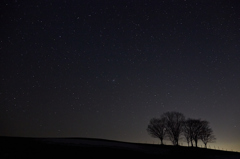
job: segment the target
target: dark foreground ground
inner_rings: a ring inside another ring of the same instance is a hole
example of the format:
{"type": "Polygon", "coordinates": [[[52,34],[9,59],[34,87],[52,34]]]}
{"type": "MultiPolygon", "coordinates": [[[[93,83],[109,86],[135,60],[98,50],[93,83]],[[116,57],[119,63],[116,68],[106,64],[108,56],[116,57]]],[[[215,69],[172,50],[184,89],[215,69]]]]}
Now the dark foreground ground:
{"type": "Polygon", "coordinates": [[[91,157],[103,157],[107,158],[120,157],[157,157],[160,159],[169,159],[182,157],[186,158],[217,159],[240,159],[240,153],[233,152],[229,152],[217,150],[212,150],[200,148],[196,148],[176,146],[166,146],[146,144],[130,143],[107,140],[95,139],[73,138],[27,138],[5,137],[0,137],[0,159],[17,158],[24,158],[28,159],[33,158],[37,159],[48,158],[78,158],[82,157],[86,158],[91,157]]]}

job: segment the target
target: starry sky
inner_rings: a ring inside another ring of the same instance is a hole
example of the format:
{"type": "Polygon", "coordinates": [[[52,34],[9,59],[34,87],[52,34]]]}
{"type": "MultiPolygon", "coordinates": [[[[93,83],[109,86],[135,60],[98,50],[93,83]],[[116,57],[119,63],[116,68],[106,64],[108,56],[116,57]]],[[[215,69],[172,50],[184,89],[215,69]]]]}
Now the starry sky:
{"type": "MultiPolygon", "coordinates": [[[[84,0],[78,1],[70,0],[14,1],[2,0],[0,4],[0,82],[0,136],[56,137],[82,137],[99,138],[142,143],[158,143],[157,139],[151,138],[146,131],[147,126],[151,118],[158,117],[163,113],[169,111],[178,111],[191,118],[199,118],[209,121],[218,142],[209,145],[222,149],[240,151],[240,2],[236,0],[220,0],[216,1],[202,0],[140,0],[101,0],[84,0]]],[[[183,140],[179,143],[186,144],[183,140]]]]}

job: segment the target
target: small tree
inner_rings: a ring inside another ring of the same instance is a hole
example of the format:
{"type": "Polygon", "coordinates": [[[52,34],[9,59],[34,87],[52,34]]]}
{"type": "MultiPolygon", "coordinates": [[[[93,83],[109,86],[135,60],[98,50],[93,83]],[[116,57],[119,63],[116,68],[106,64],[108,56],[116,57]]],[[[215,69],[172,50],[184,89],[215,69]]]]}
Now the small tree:
{"type": "Polygon", "coordinates": [[[204,144],[206,149],[207,147],[207,143],[211,142],[215,142],[216,140],[215,135],[214,137],[212,129],[209,127],[209,123],[207,121],[203,126],[200,134],[200,138],[204,144]]]}
{"type": "Polygon", "coordinates": [[[165,138],[166,130],[165,125],[165,121],[162,117],[161,119],[160,119],[155,118],[151,119],[149,124],[147,128],[147,132],[153,137],[155,138],[159,138],[161,142],[162,145],[163,143],[163,139],[165,138]]]}
{"type": "Polygon", "coordinates": [[[178,112],[167,112],[162,115],[162,118],[164,118],[166,122],[166,131],[168,136],[170,140],[173,144],[174,145],[178,145],[178,143],[180,136],[183,131],[184,122],[185,118],[183,114],[178,112]]]}

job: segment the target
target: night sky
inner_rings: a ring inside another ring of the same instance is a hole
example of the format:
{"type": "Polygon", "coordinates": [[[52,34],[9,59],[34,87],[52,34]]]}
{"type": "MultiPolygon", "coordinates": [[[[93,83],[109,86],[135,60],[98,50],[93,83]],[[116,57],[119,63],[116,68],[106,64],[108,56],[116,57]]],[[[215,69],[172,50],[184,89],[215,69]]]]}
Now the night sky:
{"type": "MultiPolygon", "coordinates": [[[[55,137],[80,137],[99,138],[123,141],[145,143],[159,143],[159,141],[148,135],[146,128],[151,118],[158,117],[163,113],[169,111],[178,111],[189,117],[209,121],[218,142],[210,144],[212,148],[217,148],[240,151],[240,2],[236,0],[168,0],[164,1],[156,0],[115,0],[85,0],[78,1],[68,0],[14,1],[2,0],[0,4],[0,93],[0,136],[55,137]]],[[[183,140],[179,143],[187,144],[183,140]]]]}

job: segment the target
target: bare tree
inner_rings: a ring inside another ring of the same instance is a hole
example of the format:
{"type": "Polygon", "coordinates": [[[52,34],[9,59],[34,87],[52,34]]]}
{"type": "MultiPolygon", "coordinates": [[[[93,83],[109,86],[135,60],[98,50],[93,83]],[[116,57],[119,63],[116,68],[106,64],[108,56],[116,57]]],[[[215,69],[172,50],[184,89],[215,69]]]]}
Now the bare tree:
{"type": "Polygon", "coordinates": [[[197,147],[198,141],[200,138],[200,134],[202,130],[203,126],[206,122],[207,121],[202,121],[199,119],[191,119],[192,121],[192,136],[195,143],[196,148],[197,147]]]}
{"type": "Polygon", "coordinates": [[[207,143],[212,142],[214,142],[216,139],[211,128],[209,126],[209,122],[204,120],[198,119],[194,119],[188,118],[185,122],[185,118],[182,113],[176,112],[172,111],[174,112],[167,112],[162,115],[161,118],[155,118],[151,119],[147,129],[148,132],[152,137],[159,138],[161,142],[161,144],[163,144],[163,140],[166,136],[173,144],[174,145],[178,145],[180,137],[183,134],[187,142],[188,146],[189,146],[191,142],[191,146],[193,147],[193,143],[194,141],[197,148],[198,144],[198,140],[202,140],[203,144],[204,143],[205,147],[207,147],[207,143]]]}
{"type": "Polygon", "coordinates": [[[189,119],[185,121],[184,128],[184,135],[187,141],[190,142],[191,142],[191,146],[193,147],[193,141],[195,142],[195,146],[197,147],[198,141],[200,138],[201,133],[204,126],[205,124],[206,126],[207,121],[203,121],[199,119],[193,119],[189,118],[189,119]]]}
{"type": "Polygon", "coordinates": [[[163,118],[160,119],[154,118],[152,119],[151,119],[149,124],[147,128],[148,133],[153,137],[155,138],[159,138],[161,142],[162,145],[163,143],[163,139],[165,138],[166,132],[165,123],[165,119],[163,118]]]}
{"type": "Polygon", "coordinates": [[[209,122],[205,122],[203,126],[200,134],[200,138],[204,144],[206,149],[207,147],[207,143],[211,142],[215,142],[216,140],[215,135],[214,137],[212,129],[209,127],[209,122]]]}
{"type": "Polygon", "coordinates": [[[183,114],[178,112],[167,112],[163,114],[162,117],[163,118],[166,120],[166,131],[170,141],[174,144],[172,145],[178,145],[179,138],[181,134],[183,131],[184,122],[185,118],[183,114]]]}
{"type": "Polygon", "coordinates": [[[189,146],[189,142],[191,142],[191,146],[193,146],[193,140],[195,143],[196,148],[197,146],[199,138],[200,140],[201,138],[202,142],[205,144],[205,148],[208,142],[211,142],[215,140],[215,138],[212,133],[212,131],[209,127],[209,122],[204,120],[197,119],[193,119],[189,118],[189,119],[185,121],[184,128],[184,134],[189,146]]]}

